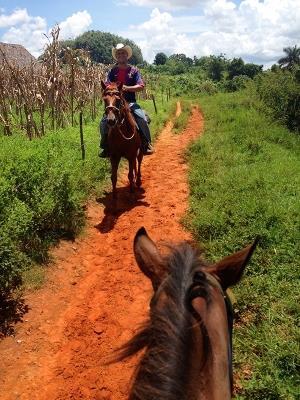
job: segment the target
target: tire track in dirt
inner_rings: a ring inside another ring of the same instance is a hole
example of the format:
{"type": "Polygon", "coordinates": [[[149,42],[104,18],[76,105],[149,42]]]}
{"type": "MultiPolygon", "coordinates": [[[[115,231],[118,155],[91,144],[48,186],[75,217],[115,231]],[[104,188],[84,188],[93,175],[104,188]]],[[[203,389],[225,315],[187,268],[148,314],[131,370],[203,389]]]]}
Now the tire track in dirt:
{"type": "MultiPolygon", "coordinates": [[[[55,264],[47,273],[47,282],[43,288],[26,296],[30,309],[23,324],[19,324],[14,338],[6,338],[0,344],[0,400],[66,400],[70,399],[101,400],[127,400],[129,383],[137,358],[105,367],[101,361],[130,337],[147,315],[151,288],[150,284],[136,266],[132,249],[134,235],[139,227],[144,225],[155,241],[166,240],[178,241],[191,238],[179,223],[186,210],[188,197],[187,168],[183,156],[187,144],[201,133],[203,122],[202,115],[197,107],[193,107],[187,128],[179,135],[172,134],[172,121],[167,124],[156,143],[156,153],[150,157],[145,157],[142,166],[142,174],[144,193],[140,192],[133,196],[128,193],[127,178],[124,172],[118,183],[118,207],[115,213],[110,212],[111,194],[107,194],[95,204],[90,204],[88,208],[88,226],[85,236],[78,239],[72,244],[63,241],[53,253],[55,264]]],[[[179,115],[180,109],[179,102],[176,110],[179,115]]]]}

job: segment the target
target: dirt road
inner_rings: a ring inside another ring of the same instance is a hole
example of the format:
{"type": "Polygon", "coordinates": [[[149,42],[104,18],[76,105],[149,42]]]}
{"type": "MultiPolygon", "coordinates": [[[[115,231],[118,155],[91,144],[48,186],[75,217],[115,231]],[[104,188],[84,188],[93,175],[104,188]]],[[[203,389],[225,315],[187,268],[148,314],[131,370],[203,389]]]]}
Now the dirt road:
{"type": "Polygon", "coordinates": [[[70,399],[101,400],[126,400],[130,379],[136,359],[109,366],[103,366],[100,361],[133,335],[134,331],[147,315],[151,288],[149,283],[136,266],[132,249],[134,235],[139,227],[144,226],[154,239],[178,241],[189,238],[179,222],[186,210],[188,197],[187,168],[183,158],[183,153],[189,142],[201,133],[203,121],[199,110],[194,107],[187,128],[181,135],[172,135],[172,122],[167,124],[156,143],[156,154],[144,158],[142,173],[144,193],[140,193],[133,198],[128,191],[126,173],[118,181],[119,204],[117,213],[111,213],[111,194],[88,206],[88,228],[85,235],[72,243],[64,242],[53,252],[54,264],[47,273],[47,281],[45,287],[25,297],[30,309],[23,322],[17,326],[15,337],[9,337],[0,342],[0,400],[66,400],[70,399]]]}

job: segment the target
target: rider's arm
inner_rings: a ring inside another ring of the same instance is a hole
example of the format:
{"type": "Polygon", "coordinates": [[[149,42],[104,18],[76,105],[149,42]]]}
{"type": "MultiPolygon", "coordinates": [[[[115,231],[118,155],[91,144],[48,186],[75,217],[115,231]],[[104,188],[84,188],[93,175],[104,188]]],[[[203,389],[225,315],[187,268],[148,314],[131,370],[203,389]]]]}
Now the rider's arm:
{"type": "Polygon", "coordinates": [[[122,91],[134,92],[138,92],[143,90],[144,89],[144,85],[139,84],[135,84],[137,85],[131,86],[123,85],[122,89],[124,90],[122,91]]]}

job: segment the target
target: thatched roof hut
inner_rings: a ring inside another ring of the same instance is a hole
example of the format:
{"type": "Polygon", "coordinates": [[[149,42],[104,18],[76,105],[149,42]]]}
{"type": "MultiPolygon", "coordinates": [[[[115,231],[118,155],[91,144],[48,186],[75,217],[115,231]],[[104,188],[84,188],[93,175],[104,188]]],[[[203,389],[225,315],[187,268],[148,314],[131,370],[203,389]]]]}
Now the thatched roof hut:
{"type": "Polygon", "coordinates": [[[4,62],[4,58],[3,54],[4,52],[5,57],[9,63],[17,66],[22,67],[28,66],[32,63],[36,61],[35,57],[30,54],[22,45],[15,44],[11,44],[0,42],[0,64],[4,62]]]}

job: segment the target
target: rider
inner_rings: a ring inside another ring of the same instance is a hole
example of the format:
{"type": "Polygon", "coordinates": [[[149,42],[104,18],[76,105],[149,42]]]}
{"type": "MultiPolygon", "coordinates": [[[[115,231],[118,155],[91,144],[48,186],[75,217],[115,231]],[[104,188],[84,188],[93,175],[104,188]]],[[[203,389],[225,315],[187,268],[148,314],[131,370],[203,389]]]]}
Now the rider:
{"type": "MultiPolygon", "coordinates": [[[[140,132],[143,145],[143,153],[146,155],[153,154],[154,150],[151,144],[150,130],[149,130],[147,117],[145,113],[137,103],[135,93],[144,89],[144,83],[140,73],[137,67],[128,64],[128,60],[132,55],[132,50],[130,46],[120,43],[112,48],[112,56],[117,62],[113,68],[108,73],[106,81],[106,85],[115,82],[119,82],[123,83],[122,89],[124,98],[127,101],[132,112],[140,132]]],[[[100,129],[101,137],[100,146],[103,150],[99,157],[108,157],[108,130],[106,116],[104,115],[100,123],[100,129]]]]}

